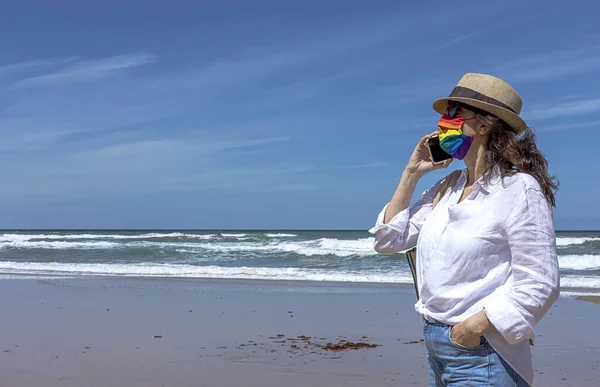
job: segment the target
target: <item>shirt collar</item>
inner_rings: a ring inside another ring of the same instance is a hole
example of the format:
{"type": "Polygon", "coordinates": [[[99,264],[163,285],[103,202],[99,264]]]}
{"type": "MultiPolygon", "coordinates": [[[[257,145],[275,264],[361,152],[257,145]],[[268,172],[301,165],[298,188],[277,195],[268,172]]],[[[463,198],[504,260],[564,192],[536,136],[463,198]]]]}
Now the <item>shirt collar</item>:
{"type": "MultiPolygon", "coordinates": [[[[498,166],[494,166],[492,169],[478,179],[473,185],[473,189],[481,192],[485,194],[489,194],[495,185],[496,186],[500,181],[501,177],[500,169],[498,166]],[[484,182],[485,176],[490,174],[489,183],[484,182]]],[[[464,170],[465,178],[467,173],[467,169],[464,170]]]]}

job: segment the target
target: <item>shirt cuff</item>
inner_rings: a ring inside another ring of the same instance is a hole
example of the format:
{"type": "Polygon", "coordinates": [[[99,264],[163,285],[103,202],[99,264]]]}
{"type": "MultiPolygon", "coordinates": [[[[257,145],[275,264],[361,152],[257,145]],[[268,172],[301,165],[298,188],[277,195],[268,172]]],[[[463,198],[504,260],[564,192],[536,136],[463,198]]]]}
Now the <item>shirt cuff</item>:
{"type": "Polygon", "coordinates": [[[484,305],[483,309],[488,319],[492,324],[506,340],[510,344],[516,344],[525,339],[533,337],[533,329],[514,304],[505,294],[501,296],[493,297],[484,305]]]}
{"type": "Polygon", "coordinates": [[[387,223],[384,223],[385,213],[389,204],[388,202],[378,215],[375,226],[369,229],[369,233],[374,234],[383,229],[392,229],[401,234],[405,232],[406,228],[409,218],[410,208],[408,207],[397,214],[387,223]]]}

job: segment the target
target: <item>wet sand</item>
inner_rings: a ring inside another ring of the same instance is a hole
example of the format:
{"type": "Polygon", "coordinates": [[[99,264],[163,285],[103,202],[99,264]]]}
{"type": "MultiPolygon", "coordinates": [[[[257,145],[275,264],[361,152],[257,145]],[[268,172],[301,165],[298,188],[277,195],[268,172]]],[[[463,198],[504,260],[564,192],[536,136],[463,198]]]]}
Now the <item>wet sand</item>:
{"type": "Polygon", "coordinates": [[[600,304],[600,296],[578,296],[577,299],[583,301],[591,302],[596,304],[600,304]]]}
{"type": "MultiPolygon", "coordinates": [[[[311,283],[243,281],[125,279],[81,279],[0,280],[4,333],[0,339],[0,387],[81,386],[288,386],[426,386],[425,349],[421,341],[422,323],[413,311],[414,295],[411,286],[354,284],[350,285],[311,283]]],[[[537,386],[598,386],[600,378],[600,343],[597,332],[600,306],[562,297],[538,327],[534,355],[537,386]]]]}

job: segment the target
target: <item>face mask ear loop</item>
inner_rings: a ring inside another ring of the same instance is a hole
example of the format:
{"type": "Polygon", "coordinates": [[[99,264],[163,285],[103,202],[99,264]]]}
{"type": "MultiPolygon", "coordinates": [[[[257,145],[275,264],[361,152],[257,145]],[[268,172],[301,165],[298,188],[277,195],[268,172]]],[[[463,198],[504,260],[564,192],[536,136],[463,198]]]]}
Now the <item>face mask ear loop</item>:
{"type": "MultiPolygon", "coordinates": [[[[477,116],[475,116],[468,118],[464,118],[464,115],[463,117],[464,121],[472,120],[473,119],[477,119],[477,116]]],[[[480,133],[476,131],[475,130],[475,134],[472,136],[470,137],[476,137],[480,135],[480,133]]],[[[461,126],[461,130],[462,132],[462,128],[461,126]]],[[[464,131],[463,132],[464,134],[464,131]]]]}

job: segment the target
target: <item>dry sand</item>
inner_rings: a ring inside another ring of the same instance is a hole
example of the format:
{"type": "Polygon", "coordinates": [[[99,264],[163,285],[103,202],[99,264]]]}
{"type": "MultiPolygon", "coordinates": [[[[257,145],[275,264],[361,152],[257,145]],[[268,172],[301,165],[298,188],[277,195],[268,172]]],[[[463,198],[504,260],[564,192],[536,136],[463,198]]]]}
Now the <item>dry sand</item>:
{"type": "MultiPolygon", "coordinates": [[[[80,279],[23,280],[0,280],[3,334],[0,340],[0,387],[109,386],[155,386],[159,387],[200,386],[426,386],[425,349],[421,341],[422,323],[413,311],[414,295],[411,287],[387,285],[349,285],[247,281],[119,279],[80,279]]],[[[561,299],[539,326],[534,355],[537,386],[600,386],[600,346],[597,334],[600,306],[571,299],[561,299]]]]}

